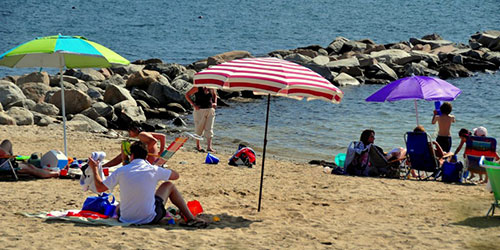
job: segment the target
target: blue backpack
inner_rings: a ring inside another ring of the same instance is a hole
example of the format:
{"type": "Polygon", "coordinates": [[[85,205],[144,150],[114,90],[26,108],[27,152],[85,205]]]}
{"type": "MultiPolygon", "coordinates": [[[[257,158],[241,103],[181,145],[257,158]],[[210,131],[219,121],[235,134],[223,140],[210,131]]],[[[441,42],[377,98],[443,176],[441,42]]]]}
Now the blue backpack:
{"type": "Polygon", "coordinates": [[[458,182],[456,183],[460,183],[462,182],[463,170],[463,163],[460,161],[455,162],[451,162],[445,161],[442,166],[442,181],[447,183],[458,182]]]}
{"type": "Polygon", "coordinates": [[[110,217],[113,216],[116,206],[114,205],[115,201],[115,197],[111,194],[105,193],[100,194],[102,195],[87,197],[87,198],[84,203],[83,206],[82,210],[91,211],[99,213],[110,217]],[[110,195],[112,197],[112,201],[110,203],[109,199],[110,195]]]}

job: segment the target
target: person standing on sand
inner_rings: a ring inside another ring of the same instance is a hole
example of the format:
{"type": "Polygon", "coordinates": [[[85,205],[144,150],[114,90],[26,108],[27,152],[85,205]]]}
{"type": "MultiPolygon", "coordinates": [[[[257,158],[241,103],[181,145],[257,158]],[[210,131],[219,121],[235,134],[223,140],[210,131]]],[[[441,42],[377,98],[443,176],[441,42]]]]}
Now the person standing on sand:
{"type": "Polygon", "coordinates": [[[169,198],[173,204],[179,208],[180,212],[186,219],[186,224],[180,224],[189,227],[204,228],[208,226],[207,222],[194,217],[182,196],[175,186],[170,180],[178,180],[179,174],[172,170],[152,165],[146,160],[148,153],[148,149],[145,143],[139,141],[133,143],[130,148],[131,154],[131,162],[115,171],[107,178],[103,181],[98,173],[98,162],[91,157],[88,158],[89,165],[93,172],[96,190],[100,192],[111,190],[118,185],[120,186],[120,204],[118,210],[118,220],[125,223],[142,224],[156,224],[166,216],[165,204],[169,198]],[[158,181],[165,181],[157,189],[156,188],[158,181]]]}
{"type": "Polygon", "coordinates": [[[452,112],[452,105],[448,102],[444,102],[440,107],[441,115],[438,115],[437,110],[434,110],[434,114],[432,120],[432,124],[438,123],[439,127],[438,134],[436,141],[440,146],[444,152],[450,152],[452,144],[452,139],[450,130],[451,124],[455,122],[455,116],[449,114],[452,112]]]}
{"type": "MultiPolygon", "coordinates": [[[[210,88],[202,87],[192,87],[185,95],[186,100],[192,105],[194,109],[193,114],[195,126],[195,133],[200,136],[204,135],[207,141],[207,151],[211,152],[215,152],[212,146],[213,129],[213,125],[215,120],[215,110],[217,106],[217,94],[215,90],[210,88]],[[190,97],[194,95],[195,99],[194,100],[190,97]]],[[[199,152],[204,152],[200,145],[200,141],[198,139],[196,142],[196,147],[199,152]]]]}
{"type": "MultiPolygon", "coordinates": [[[[165,145],[166,137],[163,133],[147,132],[143,131],[141,127],[136,123],[132,123],[128,130],[129,136],[133,138],[137,138],[147,146],[148,151],[149,155],[147,157],[147,161],[153,165],[157,159],[157,155],[160,155],[164,151],[165,145]],[[160,146],[158,149],[158,142],[160,142],[160,146]]],[[[115,166],[121,163],[126,162],[128,156],[127,152],[123,152],[122,148],[122,152],[110,161],[102,166],[107,168],[115,166]]]]}

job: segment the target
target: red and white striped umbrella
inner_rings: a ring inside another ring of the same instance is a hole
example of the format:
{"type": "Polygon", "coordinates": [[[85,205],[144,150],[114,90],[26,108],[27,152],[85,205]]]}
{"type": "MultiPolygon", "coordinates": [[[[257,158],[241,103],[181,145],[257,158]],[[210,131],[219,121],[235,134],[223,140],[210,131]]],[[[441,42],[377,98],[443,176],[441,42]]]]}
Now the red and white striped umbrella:
{"type": "Polygon", "coordinates": [[[267,139],[267,132],[269,115],[270,95],[283,96],[298,99],[306,98],[308,100],[319,99],[330,102],[339,103],[343,96],[343,92],[317,73],[305,67],[292,62],[287,61],[276,58],[247,58],[230,61],[210,67],[198,73],[194,77],[194,87],[206,87],[237,91],[249,90],[254,92],[254,94],[268,94],[265,130],[263,149],[260,186],[258,206],[258,211],[260,211],[267,139]]]}
{"type": "Polygon", "coordinates": [[[210,67],[198,73],[194,77],[194,85],[200,87],[205,87],[225,89],[237,91],[248,90],[254,91],[257,94],[263,93],[300,99],[305,98],[308,100],[315,99],[319,99],[335,103],[339,103],[343,96],[343,92],[317,73],[305,67],[292,62],[287,61],[276,58],[246,58],[231,61],[210,67]]]}

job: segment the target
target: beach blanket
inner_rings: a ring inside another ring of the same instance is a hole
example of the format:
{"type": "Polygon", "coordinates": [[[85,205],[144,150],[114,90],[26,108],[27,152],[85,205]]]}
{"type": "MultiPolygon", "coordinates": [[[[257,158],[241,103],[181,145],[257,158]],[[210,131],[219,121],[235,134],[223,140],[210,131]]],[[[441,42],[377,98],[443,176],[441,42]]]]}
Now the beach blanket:
{"type": "Polygon", "coordinates": [[[77,223],[89,224],[96,225],[119,226],[129,226],[133,224],[120,222],[115,218],[110,218],[107,216],[96,213],[95,212],[78,210],[66,210],[64,211],[57,211],[34,213],[17,213],[29,217],[33,217],[40,218],[48,220],[58,220],[71,221],[77,223]]]}

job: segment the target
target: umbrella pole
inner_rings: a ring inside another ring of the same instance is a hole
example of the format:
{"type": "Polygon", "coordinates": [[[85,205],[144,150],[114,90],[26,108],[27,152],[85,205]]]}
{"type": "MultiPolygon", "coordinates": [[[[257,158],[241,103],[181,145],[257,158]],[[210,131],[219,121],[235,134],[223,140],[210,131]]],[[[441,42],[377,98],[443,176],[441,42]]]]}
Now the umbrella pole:
{"type": "Polygon", "coordinates": [[[416,117],[417,127],[419,125],[418,116],[417,101],[418,100],[414,99],[414,104],[416,112],[416,117]]]}
{"type": "Polygon", "coordinates": [[[262,163],[261,172],[260,188],[259,192],[258,209],[258,213],[259,211],[260,213],[262,193],[263,181],[264,172],[266,150],[267,140],[268,122],[270,106],[270,94],[268,94],[267,107],[266,116],[265,131],[263,149],[262,163]]]}
{"type": "Polygon", "coordinates": [[[60,70],[60,77],[61,95],[62,110],[63,124],[63,129],[64,147],[64,152],[66,156],[68,156],[67,147],[66,129],[66,125],[65,106],[64,88],[63,79],[63,67],[61,67],[60,70]]]}

